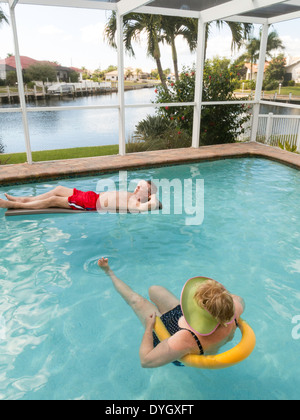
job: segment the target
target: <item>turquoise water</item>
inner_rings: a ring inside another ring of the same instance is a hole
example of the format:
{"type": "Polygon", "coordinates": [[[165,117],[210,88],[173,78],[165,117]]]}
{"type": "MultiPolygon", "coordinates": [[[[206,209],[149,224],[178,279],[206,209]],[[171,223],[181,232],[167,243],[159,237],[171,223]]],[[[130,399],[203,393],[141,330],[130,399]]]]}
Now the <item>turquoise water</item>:
{"type": "MultiPolygon", "coordinates": [[[[184,214],[99,214],[55,215],[7,218],[0,209],[0,316],[0,399],[169,399],[299,399],[300,357],[300,339],[292,335],[294,317],[300,314],[300,213],[300,172],[273,162],[259,159],[237,159],[129,172],[128,180],[139,178],[173,179],[202,178],[205,183],[205,219],[200,226],[186,226],[184,214]],[[226,370],[208,371],[170,366],[149,370],[140,368],[138,352],[143,330],[135,316],[114,290],[109,280],[97,267],[97,257],[108,256],[117,275],[145,297],[151,284],[161,284],[179,295],[186,280],[195,275],[209,276],[225,284],[231,292],[242,296],[247,303],[244,318],[252,325],[257,337],[257,346],[253,354],[244,362],[226,370]]],[[[59,184],[84,190],[94,189],[100,178],[84,178],[37,184],[0,188],[1,197],[4,192],[20,195],[33,195],[45,192],[59,184]]],[[[111,177],[118,182],[118,174],[111,177]]]]}

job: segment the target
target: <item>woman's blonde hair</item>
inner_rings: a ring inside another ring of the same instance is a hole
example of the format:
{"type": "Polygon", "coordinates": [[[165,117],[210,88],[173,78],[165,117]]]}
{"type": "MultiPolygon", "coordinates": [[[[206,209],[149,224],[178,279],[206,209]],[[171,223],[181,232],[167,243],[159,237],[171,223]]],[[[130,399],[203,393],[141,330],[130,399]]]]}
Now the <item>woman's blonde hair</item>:
{"type": "Polygon", "coordinates": [[[208,280],[199,286],[196,293],[194,297],[198,305],[206,310],[224,326],[233,319],[235,313],[234,302],[232,297],[230,293],[226,290],[224,286],[214,280],[208,280]]]}

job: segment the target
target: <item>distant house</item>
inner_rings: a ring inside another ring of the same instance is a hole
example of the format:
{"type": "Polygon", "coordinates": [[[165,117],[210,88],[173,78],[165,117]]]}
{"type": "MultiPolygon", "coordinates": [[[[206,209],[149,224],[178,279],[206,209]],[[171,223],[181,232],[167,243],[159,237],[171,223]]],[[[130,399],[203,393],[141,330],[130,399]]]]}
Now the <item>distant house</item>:
{"type": "Polygon", "coordinates": [[[287,60],[287,64],[285,68],[286,72],[285,77],[285,81],[287,81],[287,82],[292,80],[296,82],[296,83],[300,83],[300,57],[288,57],[287,60]]]}
{"type": "MultiPolygon", "coordinates": [[[[137,81],[140,79],[147,79],[150,75],[147,73],[143,72],[137,73],[136,71],[131,68],[127,68],[125,69],[124,70],[124,79],[128,81],[137,81]]],[[[105,78],[106,81],[118,82],[118,71],[116,70],[106,73],[105,78]]]]}
{"type": "Polygon", "coordinates": [[[114,71],[112,71],[105,74],[105,80],[107,81],[111,81],[115,82],[118,81],[118,71],[116,70],[114,71]]]}
{"type": "MultiPolygon", "coordinates": [[[[258,68],[258,64],[245,63],[244,66],[245,66],[247,70],[245,78],[247,80],[252,80],[256,81],[257,80],[258,68]]],[[[270,63],[268,62],[266,62],[264,68],[264,74],[270,63]]]]}
{"type": "MultiPolygon", "coordinates": [[[[71,72],[75,71],[80,74],[80,78],[82,81],[82,70],[77,69],[72,67],[71,68],[67,67],[63,67],[55,63],[47,61],[41,61],[30,58],[25,56],[20,56],[21,62],[22,70],[25,70],[29,67],[35,64],[47,64],[52,66],[55,68],[57,75],[57,80],[62,81],[69,82],[69,77],[71,72]]],[[[16,63],[15,58],[16,57],[12,56],[5,59],[0,60],[0,79],[6,79],[8,72],[12,71],[16,71],[16,63]]]]}
{"type": "Polygon", "coordinates": [[[79,74],[79,82],[82,82],[83,80],[83,78],[84,70],[78,68],[72,67],[70,67],[71,70],[79,74]]]}

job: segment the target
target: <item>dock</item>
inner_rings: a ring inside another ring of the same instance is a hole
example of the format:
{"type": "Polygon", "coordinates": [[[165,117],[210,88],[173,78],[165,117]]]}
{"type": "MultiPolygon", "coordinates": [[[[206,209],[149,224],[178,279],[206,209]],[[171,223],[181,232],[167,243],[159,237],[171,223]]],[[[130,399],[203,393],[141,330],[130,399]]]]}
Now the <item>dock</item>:
{"type": "MultiPolygon", "coordinates": [[[[47,87],[38,87],[34,86],[34,89],[29,89],[25,84],[25,98],[27,102],[36,101],[44,99],[56,98],[61,99],[65,97],[73,97],[73,98],[85,96],[110,94],[118,91],[117,83],[111,83],[103,82],[101,83],[91,82],[89,83],[72,83],[58,84],[47,87]]],[[[0,89],[0,106],[3,104],[14,104],[20,102],[19,93],[15,88],[11,88],[8,86],[0,89]]],[[[146,88],[154,88],[154,84],[145,83],[145,84],[125,86],[125,91],[146,88]]]]}
{"type": "MultiPolygon", "coordinates": [[[[296,96],[291,94],[287,95],[281,95],[277,93],[278,92],[267,94],[269,93],[262,92],[261,96],[261,100],[266,101],[275,102],[279,102],[291,104],[300,105],[300,96],[296,96]]],[[[255,94],[253,91],[245,91],[243,92],[234,92],[234,96],[238,99],[242,100],[243,99],[249,99],[249,97],[253,99],[255,94]]]]}

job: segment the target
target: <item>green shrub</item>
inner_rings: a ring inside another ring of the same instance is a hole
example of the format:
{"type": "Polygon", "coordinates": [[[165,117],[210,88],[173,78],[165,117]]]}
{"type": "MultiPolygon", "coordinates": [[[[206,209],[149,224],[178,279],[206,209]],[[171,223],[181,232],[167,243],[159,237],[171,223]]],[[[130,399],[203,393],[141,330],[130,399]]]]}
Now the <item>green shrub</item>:
{"type": "Polygon", "coordinates": [[[187,147],[191,147],[191,136],[186,131],[178,129],[174,121],[163,118],[157,115],[153,117],[149,115],[137,125],[133,136],[129,140],[126,147],[126,153],[140,152],[154,150],[160,150],[187,147]]]}
{"type": "MultiPolygon", "coordinates": [[[[206,145],[226,143],[231,143],[235,142],[238,136],[244,132],[243,126],[250,118],[248,108],[241,104],[233,105],[224,105],[204,106],[202,110],[202,114],[200,140],[200,145],[206,145]]],[[[235,82],[231,80],[230,65],[230,60],[214,58],[216,59],[206,61],[204,72],[203,101],[232,101],[236,100],[234,94],[235,82]]],[[[195,82],[196,71],[194,67],[184,69],[178,82],[170,83],[167,90],[162,86],[158,87],[156,103],[194,102],[195,82]]],[[[194,110],[192,106],[187,107],[170,107],[160,108],[157,112],[162,119],[166,119],[175,123],[177,127],[178,131],[183,131],[192,136],[194,110]]]]}
{"type": "Polygon", "coordinates": [[[278,144],[278,146],[282,149],[291,152],[296,153],[297,151],[297,144],[293,144],[293,143],[287,140],[283,142],[282,143],[279,139],[278,144]]]}
{"type": "Polygon", "coordinates": [[[268,81],[270,80],[266,81],[263,85],[263,89],[267,91],[269,91],[276,90],[279,86],[279,82],[272,80],[274,81],[268,81]]]}

